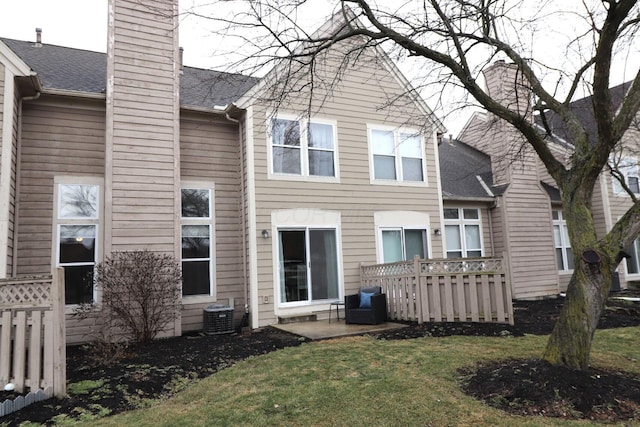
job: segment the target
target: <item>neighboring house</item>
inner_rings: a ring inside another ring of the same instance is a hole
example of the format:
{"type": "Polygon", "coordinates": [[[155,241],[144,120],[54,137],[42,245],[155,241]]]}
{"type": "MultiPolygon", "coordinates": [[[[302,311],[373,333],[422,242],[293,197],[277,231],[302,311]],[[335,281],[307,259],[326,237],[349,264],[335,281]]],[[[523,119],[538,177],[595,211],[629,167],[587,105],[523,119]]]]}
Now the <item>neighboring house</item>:
{"type": "MultiPolygon", "coordinates": [[[[469,249],[474,255],[480,251],[485,256],[507,254],[513,293],[515,299],[546,297],[565,291],[573,270],[573,258],[562,210],[560,194],[553,180],[530,147],[523,145],[523,137],[510,125],[485,112],[477,112],[469,119],[456,140],[443,140],[440,145],[441,178],[443,191],[445,234],[448,256],[470,256],[469,249]]],[[[599,234],[603,236],[630,205],[630,200],[608,173],[602,173],[593,196],[593,212],[599,234]]],[[[540,131],[546,133],[539,116],[532,114],[529,101],[518,98],[514,89],[515,69],[513,65],[498,61],[484,71],[489,93],[525,113],[540,126],[540,131]]],[[[549,137],[549,146],[558,158],[567,163],[572,151],[572,143],[557,116],[548,114],[548,126],[552,133],[549,137]]],[[[620,285],[626,289],[632,281],[640,280],[640,242],[627,251],[632,256],[618,266],[620,285]]],[[[590,134],[594,136],[595,128],[590,98],[583,98],[570,104],[590,134]]],[[[629,186],[639,193],[637,157],[623,155],[621,161],[629,186]]],[[[611,89],[614,106],[620,104],[628,86],[621,85],[611,89]]],[[[625,135],[623,140],[627,146],[639,140],[638,130],[631,129],[625,135]]]]}
{"type": "MultiPolygon", "coordinates": [[[[237,318],[247,309],[252,328],[273,324],[292,316],[327,317],[330,303],[358,290],[361,264],[444,255],[442,210],[437,141],[444,128],[386,55],[373,47],[360,55],[331,87],[317,88],[312,107],[304,90],[273,105],[268,94],[277,84],[278,67],[260,81],[244,76],[180,66],[174,1],[111,0],[108,54],[0,38],[0,249],[0,276],[48,275],[54,266],[65,266],[68,342],[90,339],[91,321],[71,317],[74,304],[101,299],[92,282],[93,267],[113,251],[144,249],[175,255],[183,264],[182,313],[168,334],[201,329],[203,308],[214,302],[234,305],[237,318]],[[394,98],[404,99],[397,107],[387,103],[394,98]]],[[[328,52],[317,78],[333,79],[341,52],[339,46],[328,52]]],[[[323,30],[339,29],[340,22],[329,22],[323,30]]]]}

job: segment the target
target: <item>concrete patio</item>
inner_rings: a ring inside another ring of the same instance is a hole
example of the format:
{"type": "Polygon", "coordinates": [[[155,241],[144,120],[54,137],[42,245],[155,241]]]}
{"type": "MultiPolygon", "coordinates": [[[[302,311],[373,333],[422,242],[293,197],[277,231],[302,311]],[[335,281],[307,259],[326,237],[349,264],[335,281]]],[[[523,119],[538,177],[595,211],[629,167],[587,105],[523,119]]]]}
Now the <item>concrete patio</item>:
{"type": "Polygon", "coordinates": [[[284,331],[305,337],[313,340],[317,340],[356,335],[360,335],[369,333],[402,328],[407,327],[407,325],[389,322],[376,325],[368,325],[346,324],[344,319],[337,320],[332,319],[330,324],[328,319],[314,321],[300,322],[273,325],[273,327],[280,329],[284,331]]]}

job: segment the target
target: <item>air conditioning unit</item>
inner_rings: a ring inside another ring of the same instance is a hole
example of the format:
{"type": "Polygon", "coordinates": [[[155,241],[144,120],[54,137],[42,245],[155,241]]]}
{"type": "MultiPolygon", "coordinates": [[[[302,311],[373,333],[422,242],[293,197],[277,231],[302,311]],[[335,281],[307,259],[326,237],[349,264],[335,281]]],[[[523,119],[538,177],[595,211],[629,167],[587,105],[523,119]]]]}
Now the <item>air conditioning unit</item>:
{"type": "Polygon", "coordinates": [[[233,308],[222,304],[212,304],[203,309],[203,332],[208,335],[234,333],[233,324],[233,308]]]}

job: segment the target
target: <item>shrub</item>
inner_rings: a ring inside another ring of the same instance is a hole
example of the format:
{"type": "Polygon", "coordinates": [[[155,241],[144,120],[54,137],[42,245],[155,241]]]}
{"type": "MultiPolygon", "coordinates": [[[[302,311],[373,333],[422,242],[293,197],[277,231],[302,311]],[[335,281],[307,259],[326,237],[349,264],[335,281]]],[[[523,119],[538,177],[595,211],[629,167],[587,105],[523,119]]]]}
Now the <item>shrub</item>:
{"type": "Polygon", "coordinates": [[[142,250],[140,251],[114,252],[103,262],[98,264],[96,270],[96,285],[101,294],[101,304],[103,308],[104,321],[112,328],[117,327],[121,329],[125,339],[140,343],[147,343],[154,339],[167,325],[178,317],[181,306],[180,302],[181,286],[181,272],[179,264],[173,256],[142,250]]]}

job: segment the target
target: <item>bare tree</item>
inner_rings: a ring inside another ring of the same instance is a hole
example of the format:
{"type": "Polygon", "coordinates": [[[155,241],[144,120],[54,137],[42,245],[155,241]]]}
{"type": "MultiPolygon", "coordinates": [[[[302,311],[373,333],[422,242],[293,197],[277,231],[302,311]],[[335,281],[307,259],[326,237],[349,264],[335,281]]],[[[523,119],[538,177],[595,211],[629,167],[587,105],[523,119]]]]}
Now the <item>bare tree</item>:
{"type": "Polygon", "coordinates": [[[419,90],[436,86],[435,102],[449,102],[441,97],[447,87],[461,88],[474,99],[475,103],[514,127],[540,159],[562,193],[563,210],[575,259],[575,268],[561,316],[554,329],[543,357],[552,363],[582,369],[588,367],[593,336],[611,285],[612,274],[624,256],[623,249],[629,247],[640,234],[640,206],[616,161],[616,153],[624,152],[621,141],[635,119],[640,107],[640,74],[634,70],[629,87],[619,108],[613,105],[610,90],[613,64],[639,47],[640,8],[636,0],[588,0],[565,2],[550,1],[524,2],[512,0],[411,0],[389,2],[370,0],[337,0],[323,3],[333,14],[333,20],[341,22],[336,31],[309,32],[301,19],[303,12],[315,3],[310,0],[217,1],[217,15],[208,17],[219,33],[240,40],[244,50],[236,50],[236,60],[231,62],[244,71],[261,71],[274,65],[281,68],[273,82],[281,98],[303,86],[316,85],[314,70],[320,66],[323,52],[340,48],[346,58],[339,70],[348,69],[350,59],[371,47],[382,47],[393,57],[412,61],[422,75],[415,85],[419,90]],[[592,210],[594,186],[601,175],[611,172],[632,197],[632,206],[603,238],[597,236],[592,210]],[[481,71],[497,59],[509,60],[517,70],[516,89],[521,91],[527,101],[519,106],[491,95],[482,85],[481,71]],[[567,164],[556,157],[550,147],[548,137],[531,119],[532,108],[544,121],[549,114],[559,116],[573,143],[573,154],[567,164]],[[571,101],[584,94],[590,94],[597,132],[590,134],[570,106],[571,101]],[[548,44],[540,45],[545,36],[548,44]]]}

